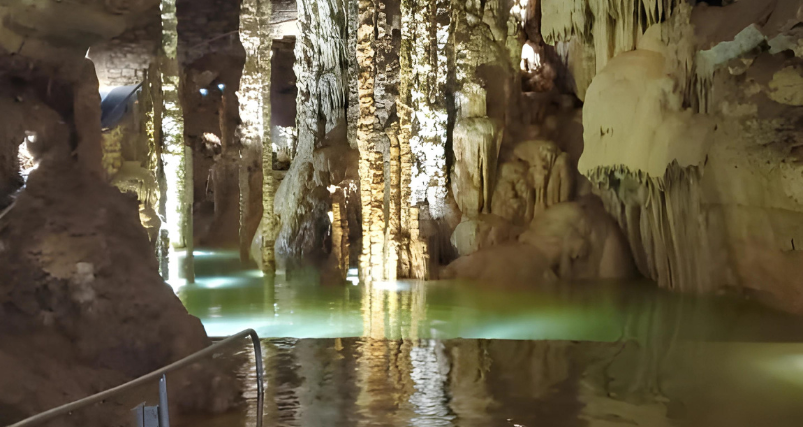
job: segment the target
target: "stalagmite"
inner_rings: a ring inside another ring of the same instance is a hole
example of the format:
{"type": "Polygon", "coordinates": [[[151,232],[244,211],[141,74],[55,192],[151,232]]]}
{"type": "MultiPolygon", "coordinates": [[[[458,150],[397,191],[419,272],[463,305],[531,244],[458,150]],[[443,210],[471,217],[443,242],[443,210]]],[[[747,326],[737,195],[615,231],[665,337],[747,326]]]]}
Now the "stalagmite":
{"type": "MultiPolygon", "coordinates": [[[[177,58],[177,45],[178,41],[176,7],[176,0],[162,0],[162,64],[161,69],[163,100],[162,135],[163,143],[162,160],[164,164],[165,178],[167,188],[166,195],[165,225],[173,249],[186,249],[186,254],[181,271],[187,281],[194,282],[192,217],[193,193],[192,168],[192,149],[184,143],[184,119],[179,95],[180,79],[180,70],[177,58]]],[[[177,265],[174,253],[170,264],[177,265]]],[[[176,273],[170,272],[171,277],[176,273]]]]}

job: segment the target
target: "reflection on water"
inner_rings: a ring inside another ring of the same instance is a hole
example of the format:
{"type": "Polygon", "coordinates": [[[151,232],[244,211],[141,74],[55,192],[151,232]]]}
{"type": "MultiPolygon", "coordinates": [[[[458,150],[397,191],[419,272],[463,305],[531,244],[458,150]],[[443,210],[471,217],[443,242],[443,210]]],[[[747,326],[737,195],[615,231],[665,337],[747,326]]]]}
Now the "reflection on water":
{"type": "MultiPolygon", "coordinates": [[[[803,417],[803,329],[798,318],[765,309],[743,300],[694,298],[656,291],[648,284],[570,284],[551,289],[497,289],[474,284],[395,282],[367,288],[360,286],[321,287],[307,282],[266,281],[254,272],[238,272],[236,254],[198,257],[198,284],[181,288],[179,294],[191,313],[201,318],[210,335],[226,335],[251,326],[267,339],[263,344],[266,372],[265,425],[272,426],[713,426],[799,426],[803,417]]],[[[184,420],[178,426],[256,426],[255,366],[249,345],[241,349],[239,374],[247,390],[242,408],[220,417],[184,420]]]]}
{"type": "MultiPolygon", "coordinates": [[[[799,426],[803,415],[803,365],[793,369],[781,368],[786,357],[803,357],[803,344],[697,343],[676,343],[654,349],[630,340],[615,343],[595,342],[456,339],[448,340],[395,340],[364,338],[306,339],[265,339],[266,392],[264,426],[633,426],[654,427],[687,425],[697,427],[799,426]],[[785,380],[775,374],[774,367],[785,371],[785,380]]],[[[218,418],[185,420],[179,426],[256,426],[254,367],[252,361],[243,364],[239,373],[249,389],[247,402],[238,410],[218,418]]],[[[242,354],[251,352],[245,345],[242,354]]]]}

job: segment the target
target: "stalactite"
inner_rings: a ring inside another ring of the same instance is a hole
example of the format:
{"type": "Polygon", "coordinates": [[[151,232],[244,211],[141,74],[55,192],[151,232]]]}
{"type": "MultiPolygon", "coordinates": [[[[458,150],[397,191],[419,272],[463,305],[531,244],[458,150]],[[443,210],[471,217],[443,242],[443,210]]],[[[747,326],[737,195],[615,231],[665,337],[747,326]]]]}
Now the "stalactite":
{"type": "Polygon", "coordinates": [[[349,227],[348,215],[347,214],[345,198],[344,198],[343,202],[338,202],[339,209],[341,213],[341,221],[340,225],[342,232],[342,238],[340,244],[341,251],[340,268],[344,278],[347,276],[350,268],[350,256],[349,227]]]}
{"type": "Polygon", "coordinates": [[[634,172],[623,166],[599,168],[588,173],[587,177],[597,187],[606,209],[618,222],[630,243],[637,266],[642,274],[658,282],[659,286],[670,289],[693,292],[712,291],[721,284],[711,279],[722,273],[713,271],[709,267],[715,264],[709,248],[717,246],[709,240],[710,230],[706,230],[706,221],[712,221],[712,214],[706,212],[701,200],[701,173],[697,167],[681,168],[676,162],[668,166],[664,177],[651,177],[642,172],[634,172]],[[683,248],[694,251],[692,255],[685,253],[683,248]]]}
{"type": "Polygon", "coordinates": [[[681,0],[542,0],[542,34],[546,43],[554,45],[559,42],[567,42],[573,37],[579,37],[582,42],[594,47],[596,61],[596,72],[601,71],[610,59],[617,54],[634,49],[641,37],[651,25],[666,21],[676,9],[686,3],[681,0]]]}
{"type": "Polygon", "coordinates": [[[192,282],[194,278],[192,230],[192,208],[193,202],[192,179],[192,149],[184,143],[184,119],[179,95],[180,81],[180,70],[177,58],[177,45],[178,41],[176,7],[176,0],[162,0],[161,6],[162,14],[162,49],[161,84],[163,96],[163,116],[161,122],[163,148],[162,153],[162,160],[164,164],[165,180],[167,186],[166,193],[165,225],[173,249],[186,249],[186,256],[181,269],[185,279],[192,282]]]}

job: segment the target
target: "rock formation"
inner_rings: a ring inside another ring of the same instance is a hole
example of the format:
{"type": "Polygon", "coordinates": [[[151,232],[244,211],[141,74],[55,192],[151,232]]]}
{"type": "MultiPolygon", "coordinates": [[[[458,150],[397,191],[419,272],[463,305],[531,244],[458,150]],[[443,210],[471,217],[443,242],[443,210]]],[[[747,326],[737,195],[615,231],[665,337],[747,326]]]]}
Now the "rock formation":
{"type": "Polygon", "coordinates": [[[640,271],[666,288],[696,292],[712,292],[724,287],[757,294],[790,310],[801,311],[799,292],[794,284],[800,270],[789,263],[799,258],[801,200],[797,193],[802,173],[794,151],[799,141],[796,95],[800,61],[788,39],[800,38],[792,27],[803,18],[790,2],[739,2],[723,7],[681,5],[671,10],[671,17],[645,31],[635,51],[620,53],[601,68],[589,87],[584,108],[585,150],[578,166],[593,184],[627,235],[640,271]],[[611,111],[611,101],[620,107],[611,111]],[[774,265],[772,274],[764,267],[774,265]]]}
{"type": "MultiPolygon", "coordinates": [[[[179,92],[180,82],[180,71],[177,57],[178,39],[176,9],[176,0],[162,0],[161,8],[162,14],[162,54],[160,68],[162,97],[163,105],[161,123],[162,150],[161,159],[165,176],[165,197],[164,226],[167,231],[167,237],[173,250],[185,249],[185,256],[180,267],[177,259],[171,259],[172,268],[180,268],[180,272],[167,272],[168,276],[181,277],[191,282],[194,281],[193,244],[193,213],[194,188],[192,147],[185,143],[184,134],[184,116],[179,92]]],[[[169,258],[178,258],[177,253],[170,253],[169,258]]]]}
{"type": "MultiPolygon", "coordinates": [[[[4,49],[0,49],[0,103],[3,107],[0,153],[16,153],[22,141],[35,169],[28,174],[25,188],[13,196],[14,204],[0,213],[0,274],[5,279],[0,290],[0,321],[3,325],[0,355],[6,373],[0,385],[1,422],[8,423],[112,387],[193,353],[210,344],[199,321],[188,315],[170,287],[159,277],[158,263],[141,222],[137,198],[153,205],[154,175],[139,162],[127,163],[122,152],[130,147],[127,143],[106,151],[109,169],[105,169],[98,76],[91,62],[85,58],[88,46],[123,32],[141,11],[155,11],[153,2],[88,2],[69,4],[46,2],[0,7],[4,49]],[[129,197],[107,183],[107,179],[138,194],[129,197]],[[114,177],[106,177],[107,170],[116,172],[114,177]]],[[[235,402],[238,387],[233,379],[205,362],[172,376],[172,401],[192,410],[224,411],[235,402]]],[[[115,401],[58,421],[64,425],[107,424],[129,414],[115,401]]],[[[135,129],[153,131],[154,122],[143,113],[145,126],[134,125],[135,129]]],[[[12,164],[12,176],[19,173],[19,164],[12,164]]]]}
{"type": "Polygon", "coordinates": [[[261,165],[262,173],[261,194],[262,204],[262,216],[257,233],[261,236],[259,263],[264,273],[271,274],[275,272],[274,242],[275,238],[274,197],[275,189],[273,164],[274,152],[271,136],[271,56],[272,36],[269,31],[269,24],[271,17],[271,5],[269,1],[254,1],[241,3],[240,24],[240,40],[246,52],[246,59],[238,95],[241,123],[236,132],[240,146],[239,178],[240,186],[240,250],[242,259],[247,259],[254,233],[249,228],[248,220],[251,195],[251,173],[248,167],[254,163],[261,165]]]}

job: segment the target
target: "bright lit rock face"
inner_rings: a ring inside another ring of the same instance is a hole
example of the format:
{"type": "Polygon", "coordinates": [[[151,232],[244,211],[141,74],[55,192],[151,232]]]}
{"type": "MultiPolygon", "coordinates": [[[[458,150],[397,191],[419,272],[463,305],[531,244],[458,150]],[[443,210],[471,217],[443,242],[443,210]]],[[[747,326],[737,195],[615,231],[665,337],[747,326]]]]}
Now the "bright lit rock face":
{"type": "Polygon", "coordinates": [[[271,2],[263,0],[248,0],[241,3],[240,24],[240,40],[246,52],[246,59],[238,93],[241,123],[237,130],[237,136],[240,146],[240,242],[241,258],[248,259],[253,238],[248,229],[248,209],[250,204],[251,184],[249,166],[253,163],[262,164],[262,217],[257,233],[260,239],[260,253],[257,261],[265,273],[275,273],[275,234],[274,195],[273,146],[271,138],[271,56],[272,36],[269,31],[271,19],[271,2]]]}
{"type": "MultiPolygon", "coordinates": [[[[162,41],[161,85],[163,106],[161,124],[163,146],[161,154],[164,169],[166,189],[165,201],[166,205],[164,227],[167,232],[172,250],[180,249],[187,250],[183,265],[179,266],[176,253],[170,253],[169,268],[180,269],[181,276],[190,282],[194,281],[194,271],[192,258],[193,248],[193,227],[192,222],[193,184],[192,148],[184,143],[184,119],[179,92],[180,74],[177,58],[177,50],[178,38],[175,0],[163,0],[161,5],[163,26],[162,41]]],[[[165,277],[177,277],[177,271],[171,271],[165,277]]]]}
{"type": "Polygon", "coordinates": [[[771,46],[779,40],[791,47],[789,39],[802,40],[792,28],[802,17],[783,2],[759,8],[744,1],[722,8],[698,6],[692,11],[687,5],[673,10],[670,20],[647,31],[637,50],[620,53],[601,68],[589,87],[583,112],[585,149],[578,169],[588,177],[627,236],[640,272],[664,287],[681,291],[712,292],[726,287],[755,294],[789,310],[803,311],[803,292],[799,287],[803,214],[803,168],[801,164],[798,102],[802,61],[793,49],[774,52],[771,46]]]}

